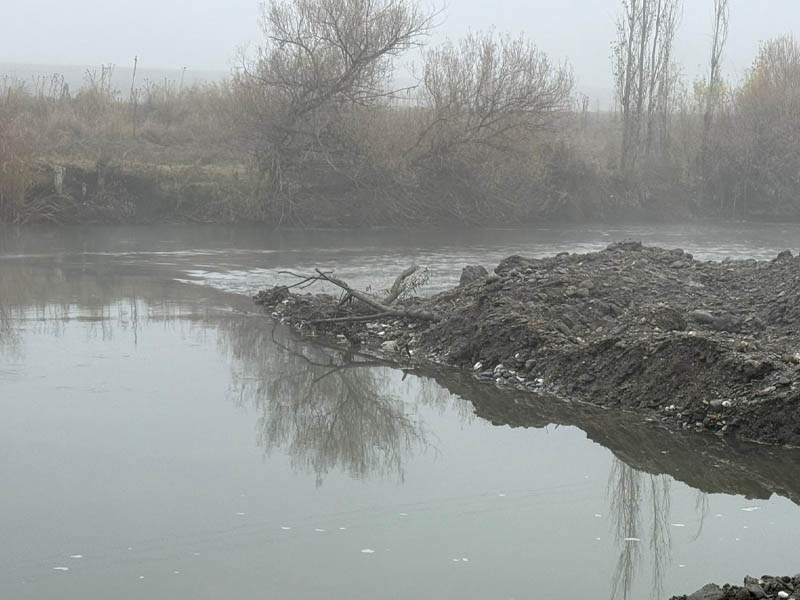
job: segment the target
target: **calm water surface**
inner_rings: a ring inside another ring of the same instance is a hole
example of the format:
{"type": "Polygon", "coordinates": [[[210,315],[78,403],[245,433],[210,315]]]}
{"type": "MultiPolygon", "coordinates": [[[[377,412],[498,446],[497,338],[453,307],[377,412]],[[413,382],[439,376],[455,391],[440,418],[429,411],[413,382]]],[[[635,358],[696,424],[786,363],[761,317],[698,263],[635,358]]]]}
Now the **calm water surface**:
{"type": "Polygon", "coordinates": [[[0,232],[0,598],[83,600],[94,598],[430,598],[659,597],[691,591],[709,581],[737,581],[745,574],[798,572],[797,540],[800,536],[800,456],[796,452],[728,444],[714,437],[671,435],[624,416],[476,385],[456,373],[406,373],[333,348],[309,345],[261,315],[247,295],[283,279],[278,271],[329,268],[360,286],[382,287],[413,261],[431,268],[430,293],[451,284],[467,262],[492,266],[509,254],[535,255],[597,249],[624,237],[683,248],[702,258],[769,257],[800,244],[800,227],[771,226],[588,228],[407,233],[398,231],[273,233],[254,227],[99,228],[0,232]]]}

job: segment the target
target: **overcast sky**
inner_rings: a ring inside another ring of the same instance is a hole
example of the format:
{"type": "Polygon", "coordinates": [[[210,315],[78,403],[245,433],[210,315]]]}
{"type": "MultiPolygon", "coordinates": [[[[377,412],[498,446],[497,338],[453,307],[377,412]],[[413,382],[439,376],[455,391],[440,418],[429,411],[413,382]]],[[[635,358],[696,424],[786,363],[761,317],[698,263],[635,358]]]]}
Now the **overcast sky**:
{"type": "MultiPolygon", "coordinates": [[[[257,0],[139,0],[132,2],[100,0],[0,0],[0,62],[93,65],[110,62],[125,67],[138,55],[142,66],[152,67],[229,70],[237,48],[259,40],[257,0]]],[[[614,35],[618,0],[449,0],[441,26],[431,42],[495,25],[498,30],[525,34],[554,57],[570,59],[581,90],[611,88],[610,42],[614,35]]],[[[731,0],[731,26],[725,66],[728,75],[738,79],[752,60],[760,40],[795,32],[800,23],[800,0],[731,0]]],[[[702,72],[708,51],[712,0],[686,0],[676,44],[676,55],[689,78],[702,72]]]]}

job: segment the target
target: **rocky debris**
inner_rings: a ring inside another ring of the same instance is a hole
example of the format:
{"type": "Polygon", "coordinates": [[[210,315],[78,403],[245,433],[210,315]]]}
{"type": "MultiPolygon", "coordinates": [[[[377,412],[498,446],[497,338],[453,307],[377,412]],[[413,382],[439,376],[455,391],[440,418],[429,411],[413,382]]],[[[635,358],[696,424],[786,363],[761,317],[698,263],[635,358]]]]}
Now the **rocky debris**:
{"type": "Polygon", "coordinates": [[[800,574],[793,577],[786,576],[782,577],[764,576],[758,579],[746,576],[742,586],[728,585],[720,587],[715,584],[709,584],[690,595],[674,596],[669,600],[775,600],[800,599],[800,574]]]}
{"type": "Polygon", "coordinates": [[[481,276],[430,298],[415,297],[399,301],[406,311],[436,314],[432,320],[385,317],[342,323],[315,323],[321,318],[336,318],[339,301],[331,296],[287,294],[273,289],[256,297],[274,316],[310,335],[341,336],[402,362],[430,362],[468,369],[477,379],[501,386],[552,393],[564,398],[628,410],[673,429],[707,431],[769,443],[800,445],[800,259],[785,253],[773,261],[737,260],[699,261],[680,249],[661,249],[630,241],[614,244],[600,252],[529,259],[518,256],[506,257],[489,276],[481,276]]]}

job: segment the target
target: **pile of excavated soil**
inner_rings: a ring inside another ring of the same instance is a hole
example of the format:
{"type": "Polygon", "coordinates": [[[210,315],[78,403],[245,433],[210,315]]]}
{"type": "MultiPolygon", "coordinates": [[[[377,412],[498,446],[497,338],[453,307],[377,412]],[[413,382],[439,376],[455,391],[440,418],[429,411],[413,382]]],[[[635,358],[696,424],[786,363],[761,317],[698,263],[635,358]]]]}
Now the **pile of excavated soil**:
{"type": "Polygon", "coordinates": [[[743,586],[726,585],[721,588],[715,584],[708,584],[691,595],[675,596],[669,600],[784,600],[788,599],[793,600],[800,599],[800,574],[793,577],[786,576],[782,577],[764,576],[759,579],[745,576],[743,586]]]}
{"type": "MultiPolygon", "coordinates": [[[[635,412],[673,428],[707,430],[768,443],[800,445],[800,260],[786,251],[768,263],[752,260],[698,261],[682,250],[645,247],[637,242],[623,242],[596,253],[559,255],[536,260],[510,256],[489,273],[432,297],[403,300],[398,307],[433,312],[440,318],[433,321],[395,317],[315,324],[311,321],[343,315],[338,299],[328,295],[295,295],[280,287],[260,293],[255,299],[276,317],[309,334],[331,336],[387,355],[400,362],[430,361],[471,370],[478,379],[635,412]]],[[[347,310],[362,315],[370,311],[356,304],[347,310]]]]}

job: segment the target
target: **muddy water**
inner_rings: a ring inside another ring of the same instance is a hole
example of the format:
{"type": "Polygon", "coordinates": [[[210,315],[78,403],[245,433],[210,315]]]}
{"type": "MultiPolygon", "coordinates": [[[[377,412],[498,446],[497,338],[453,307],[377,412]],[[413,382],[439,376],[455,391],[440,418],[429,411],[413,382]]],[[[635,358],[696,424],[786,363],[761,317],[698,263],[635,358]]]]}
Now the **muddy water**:
{"type": "Polygon", "coordinates": [[[731,256],[771,257],[787,247],[797,250],[800,228],[773,226],[617,229],[587,228],[405,234],[401,232],[272,234],[258,228],[170,227],[0,232],[0,598],[406,598],[659,597],[692,590],[709,581],[737,580],[745,573],[798,572],[796,541],[800,533],[800,456],[795,452],[727,444],[716,438],[670,435],[630,418],[477,386],[455,373],[407,373],[331,348],[305,344],[252,309],[246,294],[287,277],[278,271],[330,267],[360,285],[382,286],[411,261],[431,267],[430,292],[450,284],[464,263],[494,264],[507,254],[533,255],[600,248],[612,240],[631,237],[682,248],[709,259],[731,256]]]}

